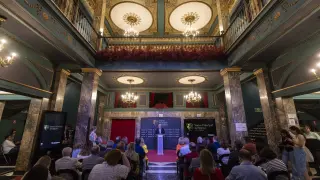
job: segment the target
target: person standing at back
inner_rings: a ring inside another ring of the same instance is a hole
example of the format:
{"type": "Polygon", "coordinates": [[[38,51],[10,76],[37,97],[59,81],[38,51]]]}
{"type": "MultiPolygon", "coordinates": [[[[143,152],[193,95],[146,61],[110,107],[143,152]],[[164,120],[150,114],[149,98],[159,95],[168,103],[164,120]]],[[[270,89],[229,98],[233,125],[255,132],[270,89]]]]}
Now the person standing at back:
{"type": "Polygon", "coordinates": [[[266,174],[261,168],[254,165],[253,166],[252,159],[252,155],[249,150],[241,149],[239,153],[240,163],[241,161],[240,165],[233,167],[230,173],[226,178],[226,180],[267,180],[267,176],[266,174]]]}

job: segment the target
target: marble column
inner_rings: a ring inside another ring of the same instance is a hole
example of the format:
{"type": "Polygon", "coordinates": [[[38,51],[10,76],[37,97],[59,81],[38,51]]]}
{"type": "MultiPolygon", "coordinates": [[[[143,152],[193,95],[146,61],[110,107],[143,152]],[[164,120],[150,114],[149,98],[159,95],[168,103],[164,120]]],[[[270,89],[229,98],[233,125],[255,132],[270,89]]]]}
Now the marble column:
{"type": "Polygon", "coordinates": [[[55,80],[54,85],[53,94],[51,98],[50,105],[50,110],[55,111],[62,111],[64,100],[65,93],[68,76],[71,74],[66,70],[62,69],[55,72],[55,80]]]}
{"type": "Polygon", "coordinates": [[[224,85],[226,101],[228,118],[230,137],[231,142],[233,142],[238,139],[242,141],[244,137],[248,135],[245,112],[243,101],[241,86],[240,81],[240,74],[241,68],[234,67],[232,68],[226,68],[220,71],[224,81],[224,85]]]}
{"type": "Polygon", "coordinates": [[[225,98],[224,94],[222,93],[218,94],[215,94],[215,97],[218,108],[219,108],[217,113],[218,113],[217,119],[216,117],[216,122],[217,136],[222,140],[226,142],[230,142],[229,135],[228,124],[226,115],[225,98]]]}
{"type": "Polygon", "coordinates": [[[77,120],[76,125],[75,138],[74,143],[77,144],[85,145],[88,139],[90,128],[92,126],[94,119],[95,112],[95,108],[97,96],[98,80],[102,73],[101,71],[95,68],[83,68],[82,70],[83,74],[83,78],[81,88],[80,98],[78,110],[77,120]]]}
{"type": "Polygon", "coordinates": [[[5,105],[5,101],[0,101],[0,120],[1,122],[3,112],[4,110],[5,105]]]}
{"type": "Polygon", "coordinates": [[[30,103],[28,112],[21,143],[20,148],[20,150],[17,159],[15,170],[19,172],[28,170],[32,159],[33,159],[33,154],[36,148],[37,135],[39,130],[40,123],[43,111],[48,109],[49,103],[49,99],[45,98],[41,99],[37,99],[33,98],[30,103]]]}
{"type": "Polygon", "coordinates": [[[135,119],[136,126],[135,129],[135,133],[136,131],[135,136],[136,138],[140,138],[141,123],[141,118],[139,117],[135,119]]]}
{"type": "Polygon", "coordinates": [[[290,126],[295,125],[295,126],[299,126],[299,122],[297,116],[297,114],[294,101],[292,97],[280,97],[275,99],[276,105],[276,112],[279,123],[281,129],[286,129],[290,126]]]}
{"type": "Polygon", "coordinates": [[[99,135],[103,137],[106,136],[103,133],[104,116],[104,110],[107,99],[107,96],[100,96],[99,101],[98,112],[97,116],[98,114],[97,123],[97,135],[99,135]]]}
{"type": "MultiPolygon", "coordinates": [[[[102,37],[105,25],[105,17],[107,4],[107,0],[96,0],[95,6],[94,9],[94,27],[96,30],[102,37]]],[[[97,42],[97,46],[101,51],[102,45],[102,39],[99,39],[97,42]]]]}
{"type": "Polygon", "coordinates": [[[111,122],[110,118],[103,118],[103,122],[102,135],[104,139],[109,140],[110,140],[111,130],[111,122]]]}
{"type": "Polygon", "coordinates": [[[260,69],[254,72],[257,78],[257,82],[259,90],[260,100],[261,105],[264,119],[264,121],[268,143],[272,149],[277,151],[278,149],[278,144],[281,140],[279,125],[278,121],[276,117],[276,113],[271,92],[270,81],[269,79],[267,70],[260,69]]]}

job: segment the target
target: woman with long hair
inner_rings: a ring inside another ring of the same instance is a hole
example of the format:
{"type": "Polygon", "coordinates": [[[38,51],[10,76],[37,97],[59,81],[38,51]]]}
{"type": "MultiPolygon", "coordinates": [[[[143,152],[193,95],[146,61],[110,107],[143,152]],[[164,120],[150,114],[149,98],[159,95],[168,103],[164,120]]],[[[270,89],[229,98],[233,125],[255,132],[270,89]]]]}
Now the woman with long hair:
{"type": "Polygon", "coordinates": [[[280,145],[280,149],[282,150],[282,160],[286,165],[288,168],[288,162],[289,160],[292,164],[293,162],[293,150],[294,144],[291,136],[288,130],[283,129],[279,132],[281,132],[282,141],[280,145]]]}
{"type": "Polygon", "coordinates": [[[306,141],[306,140],[302,132],[299,128],[295,126],[291,126],[289,129],[291,133],[292,140],[294,145],[293,150],[293,154],[294,156],[292,166],[292,179],[295,180],[310,180],[310,178],[308,174],[307,169],[306,163],[307,163],[305,150],[304,149],[306,141]]]}
{"type": "Polygon", "coordinates": [[[200,168],[197,168],[194,173],[193,175],[193,179],[196,180],[224,180],[224,178],[220,169],[216,168],[213,157],[210,151],[206,149],[203,149],[200,153],[200,168]]]}
{"type": "Polygon", "coordinates": [[[51,180],[51,178],[52,178],[49,170],[51,163],[51,159],[49,156],[45,155],[46,156],[42,156],[32,168],[23,176],[22,180],[33,180],[35,179],[40,180],[51,180]]]}
{"type": "Polygon", "coordinates": [[[127,149],[124,154],[125,154],[129,161],[131,166],[131,170],[127,178],[127,180],[132,180],[137,179],[138,176],[140,171],[139,170],[139,154],[135,152],[135,144],[132,142],[128,144],[127,149]]]}

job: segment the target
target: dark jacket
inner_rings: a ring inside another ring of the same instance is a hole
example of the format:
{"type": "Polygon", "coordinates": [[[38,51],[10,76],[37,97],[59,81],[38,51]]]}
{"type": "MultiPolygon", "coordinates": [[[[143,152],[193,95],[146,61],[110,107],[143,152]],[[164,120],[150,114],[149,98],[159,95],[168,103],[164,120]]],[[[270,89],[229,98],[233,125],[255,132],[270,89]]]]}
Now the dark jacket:
{"type": "MultiPolygon", "coordinates": [[[[166,134],[165,133],[165,132],[164,128],[161,128],[161,134],[166,134]]],[[[160,134],[159,132],[159,128],[157,128],[155,134],[160,134]]]]}

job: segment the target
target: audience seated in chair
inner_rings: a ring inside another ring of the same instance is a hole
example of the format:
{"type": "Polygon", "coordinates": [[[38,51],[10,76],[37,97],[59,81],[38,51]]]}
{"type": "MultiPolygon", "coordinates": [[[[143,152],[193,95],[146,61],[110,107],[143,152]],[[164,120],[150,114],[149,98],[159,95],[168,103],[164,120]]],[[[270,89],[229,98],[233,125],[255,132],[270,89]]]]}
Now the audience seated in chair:
{"type": "Polygon", "coordinates": [[[5,135],[5,139],[3,143],[2,142],[2,146],[4,154],[15,156],[17,155],[19,151],[19,147],[14,144],[16,143],[14,143],[11,135],[7,135],[6,137],[5,135]]]}
{"type": "Polygon", "coordinates": [[[236,140],[235,143],[234,150],[230,153],[228,162],[228,166],[230,170],[235,166],[240,165],[239,158],[239,151],[242,149],[243,145],[241,141],[240,140],[236,140]]]}
{"type": "Polygon", "coordinates": [[[259,157],[260,157],[260,161],[259,166],[263,168],[263,169],[267,174],[269,180],[273,175],[273,178],[271,179],[275,180],[278,178],[282,180],[289,180],[289,174],[287,168],[285,164],[282,160],[278,159],[276,153],[273,152],[269,147],[265,147],[265,148],[261,150],[259,157]],[[287,173],[282,173],[285,172],[287,173]]]}
{"type": "Polygon", "coordinates": [[[25,174],[22,178],[24,180],[31,180],[35,179],[40,180],[50,180],[52,179],[51,174],[49,170],[51,163],[51,159],[49,156],[45,155],[46,156],[42,156],[31,169],[27,172],[25,174]]]}
{"type": "MultiPolygon", "coordinates": [[[[192,159],[188,168],[189,172],[193,174],[193,173],[195,169],[200,167],[200,157],[196,157],[198,158],[192,158],[192,159]]],[[[205,150],[205,146],[202,145],[198,147],[197,150],[198,154],[200,154],[200,153],[204,148],[205,150]]]]}
{"type": "Polygon", "coordinates": [[[68,147],[67,147],[62,150],[62,155],[63,157],[59,159],[55,162],[55,168],[57,173],[60,169],[61,170],[67,169],[77,171],[77,169],[81,167],[81,163],[75,158],[71,158],[72,148],[68,147]]]}
{"type": "Polygon", "coordinates": [[[192,174],[189,173],[189,167],[191,163],[191,161],[194,157],[195,158],[199,157],[199,155],[197,151],[197,147],[195,143],[191,142],[189,145],[189,147],[191,151],[190,153],[184,156],[184,175],[185,179],[191,179],[192,175],[192,174]]]}
{"type": "Polygon", "coordinates": [[[105,157],[105,161],[101,164],[97,164],[92,170],[90,174],[88,179],[91,180],[111,180],[126,179],[131,169],[131,167],[129,161],[125,155],[120,150],[114,149],[107,153],[105,157]],[[123,164],[124,165],[119,164],[120,160],[122,160],[123,164]]]}
{"type": "Polygon", "coordinates": [[[96,145],[92,147],[91,151],[91,155],[87,158],[83,159],[82,166],[82,170],[86,170],[90,169],[91,170],[96,164],[100,164],[103,163],[104,159],[105,158],[100,157],[99,154],[100,150],[99,146],[96,145]]]}
{"type": "Polygon", "coordinates": [[[200,168],[197,168],[194,173],[193,176],[193,180],[224,180],[224,178],[220,169],[215,167],[215,163],[211,152],[209,150],[205,149],[203,149],[200,153],[200,168]]]}
{"type": "Polygon", "coordinates": [[[191,151],[190,152],[189,142],[190,144],[189,138],[185,137],[183,141],[184,141],[184,145],[185,146],[181,147],[179,156],[184,156],[190,153],[191,151]]]}
{"type": "Polygon", "coordinates": [[[113,149],[114,142],[112,140],[108,140],[110,141],[107,141],[106,150],[104,151],[100,151],[99,156],[103,158],[104,158],[107,153],[113,149]]]}
{"type": "Polygon", "coordinates": [[[240,165],[233,167],[230,173],[226,178],[226,180],[233,180],[237,179],[246,180],[252,180],[253,176],[254,178],[254,180],[267,180],[267,176],[266,174],[261,168],[254,165],[253,166],[252,160],[252,156],[251,152],[245,149],[241,149],[239,153],[240,163],[241,161],[240,165]]]}
{"type": "Polygon", "coordinates": [[[140,171],[143,171],[143,169],[140,169],[140,161],[139,154],[135,152],[135,144],[132,142],[128,144],[127,149],[125,153],[126,157],[127,157],[130,163],[131,169],[129,174],[127,178],[127,180],[133,180],[137,179],[140,173],[140,171]]]}
{"type": "Polygon", "coordinates": [[[143,174],[144,165],[143,160],[145,158],[146,154],[144,150],[140,145],[141,144],[141,140],[140,138],[136,138],[135,141],[135,152],[139,154],[139,167],[140,171],[139,173],[139,177],[142,178],[143,174]]]}

